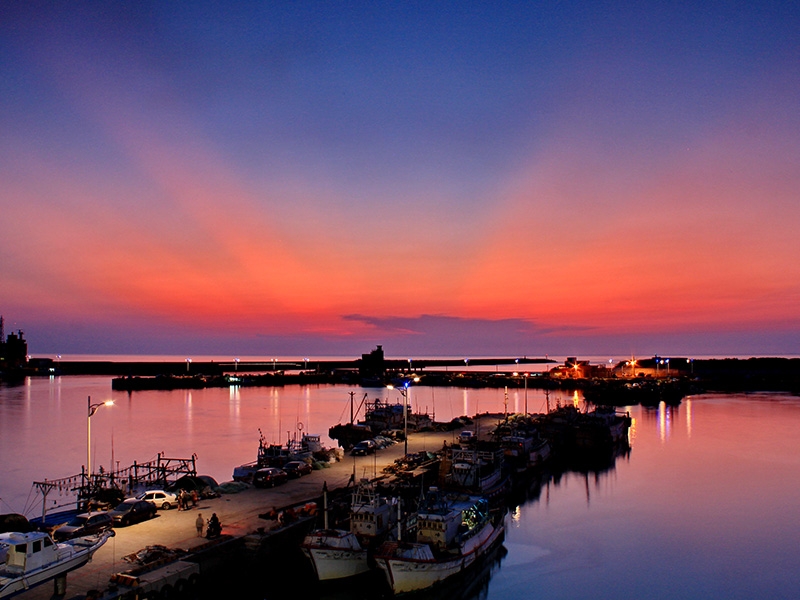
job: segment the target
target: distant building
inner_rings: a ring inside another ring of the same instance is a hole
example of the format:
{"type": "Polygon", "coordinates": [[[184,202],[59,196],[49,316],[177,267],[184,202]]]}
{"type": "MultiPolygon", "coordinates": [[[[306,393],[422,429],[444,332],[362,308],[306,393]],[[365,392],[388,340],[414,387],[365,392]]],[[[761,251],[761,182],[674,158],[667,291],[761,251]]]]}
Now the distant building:
{"type": "Polygon", "coordinates": [[[384,352],[381,345],[378,345],[376,349],[367,354],[363,354],[359,362],[359,374],[362,379],[383,379],[385,372],[385,361],[384,352]]]}
{"type": "Polygon", "coordinates": [[[28,353],[27,342],[25,341],[23,332],[20,330],[15,333],[10,333],[6,338],[4,330],[4,321],[2,316],[0,316],[0,371],[7,371],[25,367],[28,361],[28,353]]]}
{"type": "Polygon", "coordinates": [[[551,378],[568,379],[597,378],[604,378],[613,376],[611,370],[604,365],[592,365],[587,361],[580,361],[575,357],[568,357],[563,364],[553,368],[549,372],[551,378]]]}
{"type": "Polygon", "coordinates": [[[659,379],[669,377],[681,376],[685,375],[692,370],[692,360],[684,357],[667,357],[655,356],[651,358],[641,359],[632,359],[619,362],[614,368],[614,373],[616,377],[625,378],[637,377],[638,378],[655,378],[659,379]]]}

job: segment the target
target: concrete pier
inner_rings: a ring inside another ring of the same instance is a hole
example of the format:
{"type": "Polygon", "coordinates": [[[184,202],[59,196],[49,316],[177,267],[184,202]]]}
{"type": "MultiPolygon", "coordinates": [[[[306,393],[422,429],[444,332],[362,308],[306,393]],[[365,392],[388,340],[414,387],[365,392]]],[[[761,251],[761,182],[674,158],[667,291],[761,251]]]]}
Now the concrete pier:
{"type": "MultiPolygon", "coordinates": [[[[215,512],[223,525],[223,534],[244,536],[262,528],[274,527],[275,523],[257,517],[273,508],[302,503],[320,496],[325,482],[330,490],[347,486],[355,467],[356,479],[364,477],[372,478],[383,473],[383,468],[391,464],[403,455],[404,444],[400,443],[378,451],[373,455],[354,457],[347,455],[342,461],[275,488],[265,489],[250,488],[237,494],[226,494],[214,499],[201,500],[196,507],[185,511],[159,511],[156,518],[132,526],[116,529],[116,536],[108,541],[95,555],[89,564],[68,574],[65,598],[82,598],[92,590],[102,591],[107,588],[112,574],[133,568],[122,557],[156,544],[170,548],[193,549],[207,542],[205,538],[197,537],[195,523],[198,513],[206,520],[215,512]]],[[[455,442],[459,431],[416,433],[409,437],[409,453],[440,450],[444,441],[455,442]]],[[[47,582],[17,596],[21,600],[50,600],[54,594],[54,582],[47,582]]],[[[491,418],[492,423],[497,423],[497,418],[491,418]]]]}

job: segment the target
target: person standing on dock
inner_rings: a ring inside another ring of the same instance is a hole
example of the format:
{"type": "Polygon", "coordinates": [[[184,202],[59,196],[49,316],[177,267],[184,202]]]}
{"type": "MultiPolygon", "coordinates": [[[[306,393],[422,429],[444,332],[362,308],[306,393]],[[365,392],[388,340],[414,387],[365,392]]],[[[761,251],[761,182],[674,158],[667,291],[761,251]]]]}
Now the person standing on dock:
{"type": "Polygon", "coordinates": [[[203,534],[204,520],[202,516],[202,513],[198,513],[197,520],[196,518],[195,524],[196,522],[197,536],[201,538],[203,534]]]}

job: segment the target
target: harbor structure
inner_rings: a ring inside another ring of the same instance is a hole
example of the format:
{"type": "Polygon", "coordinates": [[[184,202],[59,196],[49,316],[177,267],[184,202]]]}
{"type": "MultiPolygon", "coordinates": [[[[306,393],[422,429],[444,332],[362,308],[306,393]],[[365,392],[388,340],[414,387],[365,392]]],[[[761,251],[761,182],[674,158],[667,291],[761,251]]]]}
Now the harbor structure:
{"type": "Polygon", "coordinates": [[[4,373],[8,373],[12,374],[25,368],[28,364],[28,346],[22,330],[5,335],[4,318],[0,314],[0,374],[4,373]]]}

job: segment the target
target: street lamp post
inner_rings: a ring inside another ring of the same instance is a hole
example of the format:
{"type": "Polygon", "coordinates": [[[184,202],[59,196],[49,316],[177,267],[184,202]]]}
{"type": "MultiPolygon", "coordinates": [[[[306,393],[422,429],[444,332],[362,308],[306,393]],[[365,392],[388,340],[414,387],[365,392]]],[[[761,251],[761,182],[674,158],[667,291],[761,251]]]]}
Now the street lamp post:
{"type": "MultiPolygon", "coordinates": [[[[408,407],[409,387],[409,383],[407,380],[402,387],[396,388],[403,398],[404,401],[403,406],[404,430],[404,456],[408,456],[408,407]]],[[[390,389],[395,389],[393,385],[389,384],[386,388],[390,389]]]]}
{"type": "Polygon", "coordinates": [[[106,402],[91,404],[91,396],[87,396],[87,476],[91,477],[92,472],[91,459],[91,418],[100,407],[113,405],[113,400],[104,401],[106,402]]]}
{"type": "Polygon", "coordinates": [[[527,390],[528,386],[527,384],[529,373],[525,372],[527,373],[524,373],[524,380],[525,384],[524,389],[524,402],[525,414],[527,417],[528,413],[528,399],[527,390]]]}

